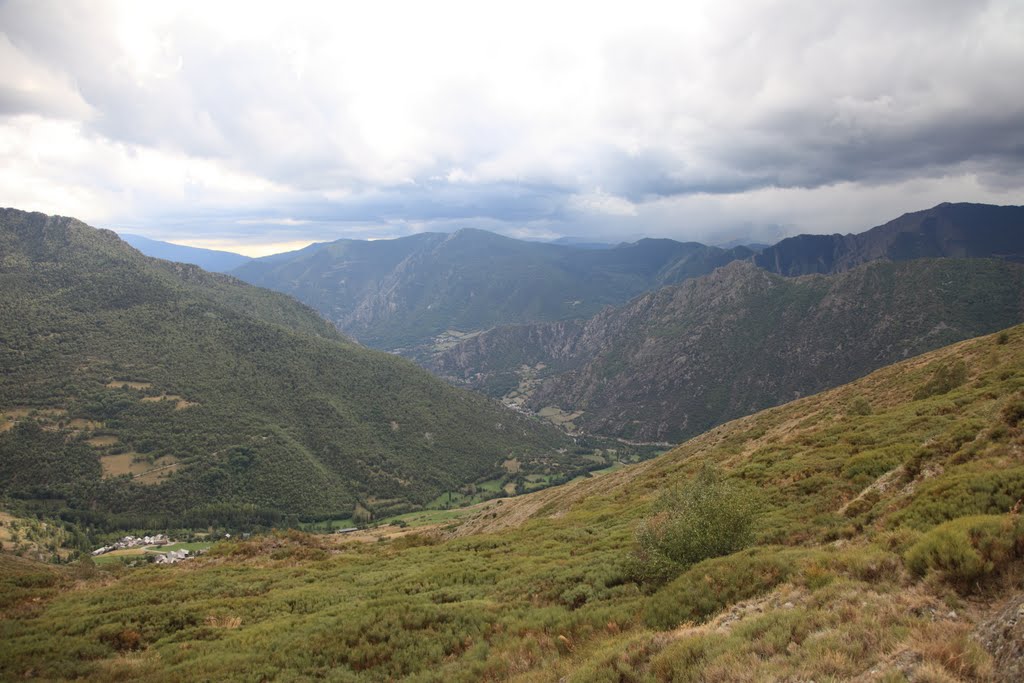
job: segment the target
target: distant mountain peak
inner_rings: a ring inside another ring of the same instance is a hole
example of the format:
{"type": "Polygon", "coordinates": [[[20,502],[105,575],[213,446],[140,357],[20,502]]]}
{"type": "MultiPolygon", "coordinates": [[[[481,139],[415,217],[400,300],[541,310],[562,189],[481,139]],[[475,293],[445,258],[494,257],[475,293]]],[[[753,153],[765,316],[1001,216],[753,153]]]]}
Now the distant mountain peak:
{"type": "Polygon", "coordinates": [[[120,237],[131,246],[148,256],[165,260],[192,264],[213,272],[226,272],[234,269],[252,260],[250,257],[235,253],[226,251],[186,246],[158,240],[131,233],[121,233],[120,237]]]}

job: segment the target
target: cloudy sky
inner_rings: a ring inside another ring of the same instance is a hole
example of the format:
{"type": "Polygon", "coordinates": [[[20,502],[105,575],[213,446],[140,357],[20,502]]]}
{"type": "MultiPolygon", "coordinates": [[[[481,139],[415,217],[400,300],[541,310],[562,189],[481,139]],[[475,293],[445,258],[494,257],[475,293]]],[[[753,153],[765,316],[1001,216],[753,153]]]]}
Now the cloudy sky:
{"type": "Polygon", "coordinates": [[[260,254],[341,237],[376,238],[475,226],[525,238],[580,236],[609,241],[656,235],[720,243],[737,238],[770,241],[792,233],[860,231],[901,214],[950,200],[1024,205],[1024,4],[1018,0],[887,0],[772,2],[443,2],[136,2],[0,1],[0,205],[76,216],[92,224],[178,242],[260,254]]]}

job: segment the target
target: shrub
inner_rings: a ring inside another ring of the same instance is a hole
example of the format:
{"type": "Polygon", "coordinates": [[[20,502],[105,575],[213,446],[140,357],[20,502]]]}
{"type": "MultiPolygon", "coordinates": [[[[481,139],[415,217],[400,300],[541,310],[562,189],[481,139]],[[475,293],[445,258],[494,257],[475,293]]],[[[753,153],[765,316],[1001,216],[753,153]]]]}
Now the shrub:
{"type": "Polygon", "coordinates": [[[708,560],[695,565],[652,596],[645,605],[644,618],[648,626],[659,629],[670,629],[685,621],[704,621],[730,605],[766,592],[788,578],[795,571],[795,559],[800,553],[796,551],[786,551],[775,548],[757,548],[727,556],[708,560]]]}
{"type": "Polygon", "coordinates": [[[1002,408],[1001,417],[1004,423],[1010,427],[1016,427],[1024,417],[1024,397],[1018,395],[1006,405],[1002,408]]]}
{"type": "Polygon", "coordinates": [[[842,476],[847,479],[868,483],[896,467],[907,459],[910,454],[910,448],[901,444],[878,449],[868,450],[850,457],[843,465],[842,476]]]}
{"type": "Polygon", "coordinates": [[[936,571],[940,577],[963,592],[972,591],[985,581],[1001,574],[1024,557],[1024,522],[1019,515],[985,515],[957,519],[938,526],[924,535],[906,554],[905,559],[908,568],[920,577],[936,571]]]}
{"type": "Polygon", "coordinates": [[[946,393],[966,382],[968,374],[966,363],[962,360],[958,360],[948,365],[944,364],[939,366],[927,383],[920,388],[914,395],[915,401],[946,393]]]}
{"type": "Polygon", "coordinates": [[[729,554],[741,549],[750,543],[755,512],[751,497],[720,477],[712,467],[706,465],[695,478],[682,487],[666,492],[656,507],[656,514],[641,525],[636,535],[636,547],[631,558],[634,577],[642,581],[662,582],[689,566],[702,560],[729,554]]]}
{"type": "Polygon", "coordinates": [[[903,510],[893,516],[892,523],[908,526],[922,530],[949,520],[972,515],[992,515],[1007,512],[1024,494],[1024,466],[998,471],[976,471],[962,468],[921,484],[911,503],[903,510]]]}
{"type": "Polygon", "coordinates": [[[853,416],[866,416],[872,414],[872,409],[870,403],[863,397],[858,397],[852,401],[847,410],[847,414],[853,416]]]}

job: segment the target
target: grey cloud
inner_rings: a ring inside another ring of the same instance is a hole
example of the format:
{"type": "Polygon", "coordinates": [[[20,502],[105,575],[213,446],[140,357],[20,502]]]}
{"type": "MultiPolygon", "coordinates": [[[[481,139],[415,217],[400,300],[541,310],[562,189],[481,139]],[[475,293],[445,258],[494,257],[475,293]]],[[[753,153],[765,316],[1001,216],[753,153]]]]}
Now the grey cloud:
{"type": "MultiPolygon", "coordinates": [[[[365,168],[370,144],[353,110],[358,104],[339,83],[355,65],[320,64],[299,78],[280,54],[256,42],[229,42],[181,18],[165,27],[166,43],[156,57],[161,77],[139,80],[119,58],[111,6],[82,3],[7,2],[0,5],[0,29],[18,49],[72,83],[90,115],[79,114],[64,99],[0,85],[0,118],[28,112],[50,117],[80,116],[84,134],[120,143],[173,150],[190,157],[210,159],[283,186],[289,195],[271,210],[254,197],[253,205],[217,209],[162,205],[144,220],[191,229],[210,224],[230,233],[240,217],[295,217],[326,229],[351,230],[370,224],[400,231],[432,226],[489,225],[505,232],[521,229],[613,234],[667,231],[701,219],[735,231],[738,218],[698,212],[674,219],[653,209],[630,216],[579,215],[568,206],[572,195],[599,190],[640,204],[709,194],[722,197],[776,188],[826,188],[846,182],[867,186],[970,173],[994,191],[1024,187],[1024,104],[1017,81],[1024,70],[1024,10],[1018,2],[893,2],[867,0],[857,3],[777,3],[729,8],[709,30],[722,32],[691,54],[670,24],[653,33],[622,36],[602,47],[596,132],[564,150],[528,149],[533,121],[490,97],[478,81],[441,81],[420,110],[409,114],[427,139],[440,142],[410,155],[408,183],[378,180],[365,168]],[[472,182],[450,182],[442,179],[453,169],[490,169],[472,182]],[[329,199],[331,190],[346,190],[346,197],[329,199]]],[[[280,227],[280,234],[308,234],[306,225],[280,227]]],[[[784,216],[774,214],[765,224],[785,224],[784,216]]]]}

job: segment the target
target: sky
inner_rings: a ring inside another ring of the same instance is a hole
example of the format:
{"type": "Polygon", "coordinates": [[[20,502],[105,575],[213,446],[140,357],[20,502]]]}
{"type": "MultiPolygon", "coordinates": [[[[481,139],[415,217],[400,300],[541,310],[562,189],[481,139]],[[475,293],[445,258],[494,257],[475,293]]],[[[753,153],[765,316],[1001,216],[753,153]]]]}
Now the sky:
{"type": "Polygon", "coordinates": [[[0,205],[77,217],[90,224],[175,242],[260,255],[339,238],[377,239],[473,226],[531,240],[572,236],[611,243],[646,236],[719,243],[737,240],[771,242],[796,233],[859,232],[901,215],[949,200],[1024,205],[1024,1],[866,0],[612,2],[301,2],[137,2],[0,0],[0,205]]]}

